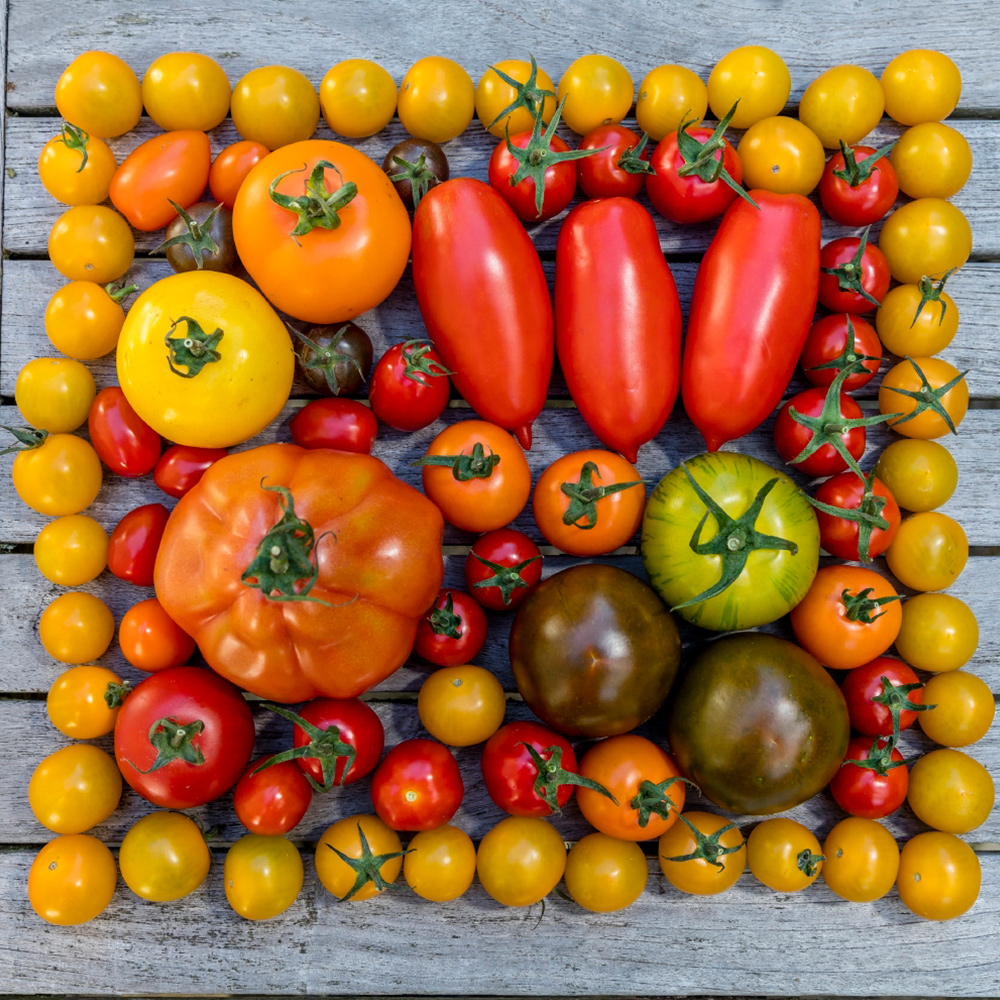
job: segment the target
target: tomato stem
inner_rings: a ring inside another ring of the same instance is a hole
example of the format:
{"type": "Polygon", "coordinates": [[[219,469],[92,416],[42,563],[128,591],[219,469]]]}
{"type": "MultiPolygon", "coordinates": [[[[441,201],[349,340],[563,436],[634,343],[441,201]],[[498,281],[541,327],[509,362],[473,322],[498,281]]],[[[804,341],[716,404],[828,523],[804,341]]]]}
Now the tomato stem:
{"type": "Polygon", "coordinates": [[[534,120],[540,120],[543,114],[545,98],[557,96],[554,92],[539,87],[537,83],[538,66],[534,56],[529,53],[530,71],[527,81],[518,81],[503,71],[494,66],[489,67],[503,82],[514,88],[516,95],[514,101],[498,113],[492,121],[485,126],[488,131],[501,120],[520,108],[525,108],[534,120]]]}
{"type": "Polygon", "coordinates": [[[344,785],[346,777],[356,758],[356,747],[342,739],[340,729],[335,725],[320,728],[289,709],[266,702],[263,707],[292,722],[310,737],[310,743],[274,754],[255,769],[254,774],[286,761],[307,758],[318,760],[321,770],[323,781],[318,783],[307,771],[305,776],[314,790],[320,792],[328,792],[333,786],[341,759],[345,762],[337,784],[344,785]]]}
{"type": "Polygon", "coordinates": [[[167,200],[177,213],[186,226],[186,231],[162,242],[151,252],[159,253],[173,246],[184,245],[188,247],[199,270],[204,269],[204,256],[219,255],[219,245],[211,234],[212,224],[224,206],[221,202],[215,206],[202,222],[198,222],[179,204],[168,198],[167,200]]]}
{"type": "Polygon", "coordinates": [[[849,621],[865,624],[871,624],[886,613],[881,606],[903,599],[901,595],[897,595],[872,598],[868,596],[875,591],[873,587],[867,587],[858,592],[853,594],[846,588],[841,592],[841,598],[845,611],[844,617],[849,621]]]}
{"type": "Polygon", "coordinates": [[[854,522],[858,525],[858,560],[864,563],[873,561],[870,552],[871,535],[876,528],[885,531],[889,530],[889,523],[882,515],[882,511],[887,502],[886,497],[874,493],[875,473],[860,474],[863,485],[863,492],[858,508],[837,507],[807,495],[806,499],[817,509],[833,517],[854,522]]]}
{"type": "Polygon", "coordinates": [[[193,720],[187,723],[180,723],[167,716],[154,722],[149,731],[149,742],[157,750],[157,756],[149,769],[143,770],[130,760],[125,761],[141,774],[149,774],[177,760],[196,766],[205,765],[205,759],[194,740],[205,728],[202,720],[193,720]]]}
{"type": "Polygon", "coordinates": [[[931,302],[941,302],[941,311],[938,322],[939,327],[942,323],[947,307],[947,302],[941,298],[946,283],[957,268],[950,268],[941,278],[936,280],[923,275],[918,283],[918,287],[921,297],[910,325],[911,329],[915,325],[925,305],[931,302]]]}
{"type": "Polygon", "coordinates": [[[196,319],[188,316],[182,316],[173,321],[165,336],[164,341],[168,351],[168,364],[172,372],[182,378],[194,378],[201,372],[206,364],[221,361],[221,354],[216,348],[224,335],[222,329],[218,328],[211,334],[207,334],[196,319]],[[180,323],[187,323],[187,334],[183,337],[173,339],[171,335],[180,323]],[[187,367],[186,373],[179,370],[177,365],[187,367]]]}
{"type": "Polygon", "coordinates": [[[721,845],[719,841],[722,835],[737,828],[737,824],[732,822],[722,827],[710,835],[705,834],[692,824],[682,812],[678,817],[688,827],[695,839],[696,847],[690,854],[665,858],[664,860],[675,862],[681,862],[693,860],[703,860],[716,866],[720,872],[724,870],[725,866],[718,858],[738,852],[744,845],[745,841],[742,837],[739,844],[728,847],[721,845]]]}
{"type": "Polygon", "coordinates": [[[567,510],[563,513],[562,520],[565,525],[587,530],[595,528],[598,522],[597,502],[605,497],[635,486],[643,485],[643,480],[615,483],[602,486],[594,485],[593,478],[599,467],[593,461],[588,461],[582,466],[578,481],[566,481],[561,484],[560,490],[570,501],[567,510]]]}
{"type": "Polygon", "coordinates": [[[339,228],[342,221],[338,212],[348,205],[357,194],[357,185],[351,181],[345,181],[339,169],[328,160],[320,160],[314,166],[305,184],[305,193],[299,196],[286,195],[277,191],[277,186],[286,176],[307,170],[306,163],[302,168],[285,171],[274,178],[269,185],[268,192],[271,199],[277,205],[290,211],[297,216],[298,222],[290,232],[293,237],[307,234],[317,227],[329,230],[339,228]],[[341,186],[333,192],[327,190],[325,176],[326,169],[332,169],[341,178],[341,186]]]}
{"type": "Polygon", "coordinates": [[[85,168],[89,159],[89,154],[86,147],[89,141],[89,134],[79,127],[64,121],[58,141],[62,142],[69,150],[81,153],[81,162],[75,173],[81,173],[85,168]]]}
{"type": "Polygon", "coordinates": [[[457,640],[462,636],[459,630],[463,620],[459,615],[454,613],[454,605],[452,593],[447,591],[444,607],[434,606],[431,612],[425,617],[434,635],[444,635],[457,640]]]}
{"type": "Polygon", "coordinates": [[[15,453],[37,449],[45,442],[49,435],[49,431],[27,427],[17,427],[6,425],[0,425],[1,428],[10,432],[20,442],[21,446],[11,446],[0,451],[0,455],[15,453]]]}
{"type": "Polygon", "coordinates": [[[888,155],[894,146],[896,141],[891,142],[878,149],[872,154],[858,163],[854,150],[841,139],[839,141],[844,164],[844,168],[833,170],[833,175],[846,183],[852,188],[856,188],[869,180],[878,160],[888,155]]]}
{"type": "Polygon", "coordinates": [[[430,385],[423,376],[428,376],[436,378],[456,374],[436,359],[427,357],[428,353],[433,349],[430,343],[417,339],[405,341],[401,348],[401,355],[405,364],[403,376],[422,385],[430,385]]]}
{"type": "Polygon", "coordinates": [[[463,453],[456,455],[427,455],[412,464],[419,466],[438,466],[451,468],[453,476],[458,482],[465,482],[475,478],[489,479],[501,458],[491,450],[487,455],[482,442],[476,441],[470,453],[463,453]]]}
{"type": "Polygon", "coordinates": [[[494,572],[492,576],[476,582],[472,584],[473,589],[479,588],[496,587],[500,590],[504,606],[510,604],[514,590],[520,587],[528,587],[527,583],[523,578],[522,573],[525,568],[533,562],[542,559],[541,555],[533,556],[512,566],[506,566],[487,560],[472,550],[470,553],[483,565],[494,572]]]}
{"type": "Polygon", "coordinates": [[[943,385],[935,389],[930,384],[922,369],[918,366],[912,357],[907,356],[907,360],[916,372],[921,381],[921,387],[917,390],[911,390],[890,386],[884,386],[887,390],[913,399],[917,405],[907,414],[892,414],[888,417],[896,418],[890,426],[894,428],[903,423],[908,422],[927,410],[932,410],[944,420],[952,433],[957,435],[957,429],[941,398],[964,379],[969,370],[960,373],[943,385]]]}
{"type": "Polygon", "coordinates": [[[881,693],[872,697],[872,702],[883,705],[890,713],[892,724],[892,740],[894,745],[898,742],[900,731],[900,716],[903,710],[916,712],[929,710],[937,706],[912,701],[909,696],[910,692],[917,690],[923,690],[923,682],[917,682],[906,684],[895,684],[884,675],[880,677],[881,685],[881,693]]]}
{"type": "Polygon", "coordinates": [[[667,791],[673,784],[679,781],[701,791],[695,783],[678,775],[666,779],[658,784],[645,778],[639,785],[637,793],[629,803],[630,807],[638,812],[637,821],[639,826],[643,829],[647,826],[652,813],[666,820],[672,811],[676,814],[678,810],[676,804],[670,797],[667,791]]]}
{"type": "Polygon", "coordinates": [[[834,370],[838,372],[848,367],[851,373],[859,373],[865,361],[882,361],[882,355],[868,355],[859,353],[856,346],[856,332],[849,313],[846,318],[846,339],[844,348],[838,356],[826,362],[812,366],[807,371],[834,370]]]}
{"type": "Polygon", "coordinates": [[[839,291],[852,292],[861,296],[873,306],[878,307],[880,303],[863,285],[864,272],[862,262],[867,245],[868,238],[871,226],[867,226],[860,238],[859,244],[853,257],[848,261],[833,267],[820,267],[821,272],[837,278],[839,291]]]}
{"type": "Polygon", "coordinates": [[[755,208],[760,209],[741,184],[737,183],[724,166],[725,133],[740,103],[738,99],[704,142],[687,132],[690,126],[697,124],[699,119],[695,118],[679,123],[676,135],[678,151],[683,161],[677,172],[680,177],[695,176],[707,185],[720,180],[755,208]]]}
{"type": "Polygon", "coordinates": [[[361,855],[357,858],[353,858],[330,844],[326,845],[338,855],[356,874],[355,883],[343,897],[339,897],[340,902],[348,901],[369,882],[373,883],[377,891],[398,887],[389,882],[382,876],[381,869],[385,862],[409,854],[410,849],[377,855],[372,852],[360,822],[358,822],[358,831],[361,847],[361,855]]]}
{"type": "Polygon", "coordinates": [[[618,800],[607,788],[594,780],[562,767],[563,749],[556,745],[544,748],[543,752],[549,754],[548,758],[543,757],[533,746],[526,742],[519,744],[524,747],[539,772],[532,789],[549,807],[552,814],[556,815],[561,813],[557,799],[559,787],[569,785],[587,788],[603,795],[618,806],[618,800]]]}
{"type": "Polygon", "coordinates": [[[303,343],[311,353],[302,352],[299,356],[299,363],[305,371],[317,370],[321,372],[332,395],[339,395],[343,388],[338,381],[335,368],[342,363],[355,368],[362,383],[365,378],[364,368],[356,357],[335,351],[331,345],[337,343],[348,328],[349,324],[344,325],[334,332],[330,338],[330,345],[322,346],[302,332],[290,324],[286,324],[289,331],[303,343]]]}

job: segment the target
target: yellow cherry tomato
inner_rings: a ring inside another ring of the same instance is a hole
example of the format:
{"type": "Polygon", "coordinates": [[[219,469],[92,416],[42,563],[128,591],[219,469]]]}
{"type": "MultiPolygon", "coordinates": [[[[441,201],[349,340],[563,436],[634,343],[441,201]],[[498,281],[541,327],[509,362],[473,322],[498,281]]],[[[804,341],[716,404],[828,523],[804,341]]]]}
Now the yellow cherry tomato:
{"type": "Polygon", "coordinates": [[[402,868],[402,846],[398,833],[373,814],[361,814],[344,817],[327,828],[317,844],[315,856],[316,873],[324,887],[340,900],[364,901],[382,893],[387,885],[395,882],[402,868]],[[341,854],[360,864],[355,866],[342,859],[341,854]]]}
{"type": "Polygon", "coordinates": [[[902,520],[895,538],[885,554],[889,569],[903,585],[919,591],[938,591],[948,588],[961,573],[968,561],[968,543],[966,535],[960,524],[948,515],[938,511],[927,511],[912,514],[902,520]]]}
{"type": "Polygon", "coordinates": [[[960,916],[969,910],[978,898],[981,886],[981,866],[975,851],[967,844],[954,835],[936,831],[929,831],[914,836],[902,847],[897,882],[898,893],[905,906],[918,916],[933,920],[947,920],[960,916]]]}
{"type": "MultiPolygon", "coordinates": [[[[519,89],[502,78],[501,73],[520,84],[527,84],[531,81],[532,63],[524,60],[509,59],[499,61],[486,70],[476,86],[475,99],[476,114],[482,124],[493,135],[502,139],[507,132],[512,135],[533,129],[534,119],[527,107],[521,106],[504,115],[505,110],[518,100],[519,89]]],[[[538,91],[548,91],[547,95],[537,97],[541,101],[543,121],[547,126],[556,108],[555,85],[548,73],[536,65],[533,88],[538,91]]]]}
{"type": "Polygon", "coordinates": [[[560,78],[557,90],[557,100],[566,99],[562,114],[562,121],[577,134],[585,135],[600,124],[620,122],[628,113],[632,106],[634,97],[634,84],[626,68],[614,58],[598,54],[588,54],[573,61],[560,78]]]}
{"type": "Polygon", "coordinates": [[[923,732],[935,742],[947,747],[964,747],[976,742],[987,734],[995,716],[996,706],[992,690],[979,676],[961,670],[938,674],[925,681],[923,693],[924,703],[935,706],[919,713],[917,718],[923,732]]]}
{"type": "Polygon", "coordinates": [[[743,166],[743,181],[747,188],[759,188],[780,193],[810,194],[818,184],[825,165],[825,154],[819,138],[806,126],[796,119],[784,116],[774,116],[760,119],[749,127],[740,141],[737,150],[743,166]]]}
{"type": "Polygon", "coordinates": [[[868,70],[858,65],[840,65],[827,70],[811,82],[803,94],[799,108],[799,120],[815,133],[827,149],[838,149],[841,140],[849,146],[858,143],[879,124],[884,110],[884,97],[879,80],[868,70]]]}
{"type": "Polygon", "coordinates": [[[896,285],[884,296],[876,314],[876,328],[883,346],[889,351],[902,357],[928,357],[938,354],[952,342],[959,326],[959,311],[952,297],[943,290],[942,283],[923,278],[917,283],[896,285]]]}
{"type": "Polygon", "coordinates": [[[91,281],[82,280],[69,282],[54,293],[47,304],[44,317],[45,330],[53,346],[63,354],[78,360],[92,360],[107,354],[115,348],[126,313],[119,301],[136,286],[127,289],[102,286],[91,281]]]}
{"type": "Polygon", "coordinates": [[[633,904],[642,893],[648,881],[649,869],[644,852],[636,842],[619,840],[598,831],[585,836],[571,847],[567,857],[564,878],[567,891],[576,903],[586,910],[594,912],[612,912],[624,909],[633,904]]]}
{"type": "Polygon", "coordinates": [[[968,386],[963,374],[947,361],[934,357],[908,357],[889,370],[883,378],[879,391],[879,409],[882,414],[902,414],[886,421],[887,426],[903,436],[920,439],[935,439],[956,431],[967,412],[969,396],[968,386]]]}
{"type": "Polygon", "coordinates": [[[949,271],[962,266],[969,257],[972,247],[971,227],[961,210],[945,199],[929,197],[914,200],[899,207],[886,218],[880,234],[878,244],[888,260],[893,278],[900,283],[918,283],[922,277],[941,278],[949,271]]]}
{"type": "Polygon", "coordinates": [[[204,835],[196,822],[180,812],[156,811],[141,818],[131,826],[123,838],[119,853],[119,866],[126,885],[141,898],[158,902],[172,901],[187,896],[203,883],[209,871],[211,856],[204,835]]]}
{"type": "Polygon", "coordinates": [[[12,471],[13,482],[20,499],[36,512],[50,516],[77,514],[94,502],[100,489],[103,475],[100,459],[90,443],[73,434],[40,434],[45,436],[36,444],[19,451],[14,460],[12,471]]]}
{"type": "Polygon", "coordinates": [[[956,108],[961,94],[961,74],[953,60],[941,52],[925,49],[913,49],[902,53],[889,62],[881,76],[881,83],[885,98],[885,113],[900,124],[911,125],[944,119],[956,108]]]}
{"type": "Polygon", "coordinates": [[[127,272],[134,259],[134,237],[130,226],[120,214],[105,205],[78,205],[70,208],[57,219],[48,236],[48,252],[52,263],[61,274],[72,280],[85,280],[103,284],[117,280],[127,272]]]}
{"type": "Polygon", "coordinates": [[[106,138],[122,135],[137,125],[142,113],[142,98],[141,87],[136,73],[119,57],[107,52],[92,50],[78,55],[60,75],[55,88],[55,102],[61,116],[67,121],[83,129],[92,136],[106,138]]]}
{"type": "Polygon", "coordinates": [[[985,822],[993,808],[995,797],[994,782],[989,772],[982,763],[960,750],[949,748],[940,748],[923,755],[910,768],[907,801],[917,818],[932,828],[953,834],[963,834],[974,830],[985,822]]]}
{"type": "Polygon", "coordinates": [[[109,706],[106,696],[109,685],[120,687],[123,681],[116,673],[104,667],[92,664],[71,667],[62,673],[50,687],[46,700],[47,714],[53,725],[63,734],[75,739],[93,739],[108,734],[113,730],[120,706],[120,701],[116,701],[114,707],[109,706]]]}
{"type": "Polygon", "coordinates": [[[322,114],[327,124],[335,133],[351,138],[361,138],[373,135],[386,127],[395,114],[397,101],[397,87],[391,75],[380,65],[368,59],[353,58],[341,61],[330,68],[320,83],[319,94],[322,114]]]}
{"type": "Polygon", "coordinates": [[[765,118],[778,115],[788,102],[791,90],[791,77],[787,65],[779,55],[767,47],[756,45],[746,45],[732,50],[717,62],[710,73],[707,86],[708,104],[716,118],[721,120],[739,100],[738,106],[730,124],[733,128],[744,129],[765,118]]]}
{"type": "Polygon", "coordinates": [[[114,634],[114,618],[108,606],[98,597],[84,592],[70,592],[61,595],[52,600],[42,612],[39,624],[40,641],[50,656],[61,662],[79,664],[97,659],[107,651],[114,634]]]}
{"type": "Polygon", "coordinates": [[[294,374],[294,352],[288,331],[276,312],[256,289],[241,279],[219,272],[192,271],[172,275],[152,284],[131,306],[117,344],[117,369],[119,384],[138,415],[157,432],[177,444],[223,449],[247,440],[267,427],[287,402],[294,374]]]}
{"type": "Polygon", "coordinates": [[[234,126],[242,139],[256,141],[273,151],[284,145],[311,138],[316,129],[320,115],[320,100],[311,82],[299,70],[277,64],[252,69],[238,81],[233,90],[231,100],[231,113],[234,126]]]}
{"type": "Polygon", "coordinates": [[[461,134],[471,122],[475,109],[475,87],[468,73],[460,64],[446,57],[430,56],[418,60],[409,68],[401,81],[398,98],[398,116],[404,127],[414,137],[440,143],[446,142],[461,134]]]}
{"type": "Polygon", "coordinates": [[[635,108],[635,114],[638,125],[655,144],[668,134],[676,132],[681,123],[694,120],[696,124],[700,123],[706,114],[708,103],[708,93],[706,85],[696,73],[685,67],[672,64],[665,64],[650,70],[640,83],[635,108]]]}
{"type": "Polygon", "coordinates": [[[29,871],[27,888],[29,901],[36,914],[49,923],[65,926],[81,924],[99,915],[111,902],[117,882],[117,867],[111,851],[98,839],[88,834],[72,834],[58,837],[46,844],[36,856],[29,871]]]}
{"type": "Polygon", "coordinates": [[[111,179],[118,166],[115,156],[103,140],[89,135],[83,130],[71,124],[64,124],[59,136],[53,137],[44,146],[38,160],[39,177],[47,192],[57,200],[68,205],[99,204],[108,198],[111,179]]]}
{"type": "Polygon", "coordinates": [[[505,695],[500,681],[489,670],[470,664],[439,668],[429,675],[420,688],[417,706],[421,722],[430,735],[449,746],[469,746],[483,742],[495,733],[502,723],[506,709],[505,695]]]}
{"type": "Polygon", "coordinates": [[[897,636],[895,645],[900,656],[914,668],[934,673],[945,673],[958,670],[971,659],[978,645],[979,629],[975,615],[965,602],[953,595],[940,593],[919,593],[903,602],[900,632],[897,636]]]}
{"type": "Polygon", "coordinates": [[[948,199],[962,189],[971,174],[972,154],[968,141],[962,133],[951,127],[938,122],[925,122],[911,127],[897,140],[890,154],[890,161],[897,174],[901,191],[912,198],[934,197],[948,199]]]}
{"type": "Polygon", "coordinates": [[[60,517],[46,524],[36,537],[33,548],[33,554],[40,572],[46,579],[61,586],[74,587],[90,582],[102,573],[107,563],[108,535],[104,528],[93,518],[81,513],[60,517]]]}
{"type": "Polygon", "coordinates": [[[67,433],[76,430],[87,420],[90,406],[97,391],[91,371],[78,361],[67,358],[37,358],[30,361],[20,370],[15,383],[15,400],[22,417],[31,426],[54,433],[67,433]]]}
{"type": "Polygon", "coordinates": [[[143,103],[150,118],[165,131],[184,130],[208,131],[220,124],[229,112],[231,93],[230,82],[224,70],[214,59],[201,53],[177,51],[161,55],[151,63],[141,83],[143,103]]]}
{"type": "Polygon", "coordinates": [[[246,919],[255,920],[269,919],[287,910],[299,895],[304,881],[304,868],[299,849],[284,836],[269,836],[247,833],[228,850],[224,864],[223,882],[227,900],[235,912],[246,919]]]}
{"type": "Polygon", "coordinates": [[[796,892],[808,886],[818,878],[823,866],[823,857],[820,843],[813,833],[796,820],[776,816],[759,823],[751,832],[747,840],[747,858],[750,871],[761,882],[777,892],[796,892]]]}
{"type": "Polygon", "coordinates": [[[901,508],[913,512],[936,509],[945,503],[954,494],[958,479],[957,465],[951,453],[942,445],[934,441],[908,438],[894,441],[882,451],[875,472],[876,476],[887,486],[901,508]]]}
{"type": "Polygon", "coordinates": [[[540,901],[554,889],[563,875],[566,865],[566,847],[561,835],[544,818],[507,816],[490,829],[482,838],[477,853],[477,872],[483,888],[496,901],[507,906],[530,906],[540,901]]]}
{"type": "Polygon", "coordinates": [[[29,804],[36,819],[49,830],[62,834],[83,833],[107,819],[118,805],[122,790],[122,777],[114,758],[102,749],[91,744],[79,743],[64,747],[47,756],[36,767],[29,782],[28,791],[29,804]]]}
{"type": "Polygon", "coordinates": [[[680,822],[676,822],[659,838],[658,851],[660,867],[668,881],[679,891],[697,895],[713,895],[726,891],[734,885],[746,867],[747,851],[745,839],[737,826],[723,816],[696,810],[681,813],[680,822]],[[700,849],[705,856],[687,857],[699,851],[699,845],[707,837],[709,842],[700,849]],[[696,827],[697,835],[690,827],[696,827]]]}
{"type": "Polygon", "coordinates": [[[891,833],[875,820],[852,816],[837,823],[824,840],[823,847],[824,860],[822,873],[827,886],[838,896],[852,902],[871,902],[884,896],[893,888],[899,867],[899,848],[891,833]]]}
{"type": "Polygon", "coordinates": [[[420,897],[436,902],[445,902],[459,898],[471,885],[476,870],[476,849],[470,837],[458,827],[446,824],[434,829],[419,832],[409,841],[403,863],[403,875],[410,888],[420,897]]]}

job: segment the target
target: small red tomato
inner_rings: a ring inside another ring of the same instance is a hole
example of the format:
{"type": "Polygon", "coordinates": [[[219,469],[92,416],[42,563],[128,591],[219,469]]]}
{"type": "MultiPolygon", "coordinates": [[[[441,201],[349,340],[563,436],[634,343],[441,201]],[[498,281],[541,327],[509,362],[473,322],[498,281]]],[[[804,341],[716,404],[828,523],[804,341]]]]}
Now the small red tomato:
{"type": "Polygon", "coordinates": [[[448,748],[432,739],[416,738],[402,741],[391,748],[372,776],[371,795],[373,806],[379,817],[394,830],[407,831],[429,830],[442,826],[452,818],[460,805],[464,794],[464,786],[456,760],[448,748]]]}
{"type": "Polygon", "coordinates": [[[898,176],[887,155],[892,148],[891,144],[877,150],[872,147],[860,145],[849,147],[841,142],[841,151],[833,154],[827,162],[818,186],[818,192],[824,209],[833,220],[847,226],[862,226],[869,225],[883,218],[893,206],[899,193],[898,176]]]}
{"type": "Polygon", "coordinates": [[[450,393],[449,372],[434,349],[427,341],[411,340],[391,346],[379,360],[371,376],[369,387],[369,401],[376,418],[395,430],[412,431],[426,427],[439,417],[447,405],[450,393]]]}
{"type": "Polygon", "coordinates": [[[817,319],[810,329],[799,360],[805,378],[815,386],[829,386],[840,369],[853,365],[855,369],[842,383],[843,392],[852,392],[869,382],[879,371],[883,350],[875,327],[865,319],[848,313],[838,313],[817,319]]]}
{"type": "Polygon", "coordinates": [[[850,468],[850,463],[844,455],[849,455],[855,462],[863,455],[866,443],[866,432],[861,409],[855,400],[832,385],[826,388],[811,388],[797,394],[780,408],[774,422],[773,432],[776,450],[785,461],[809,476],[830,476],[850,468]]]}
{"type": "Polygon", "coordinates": [[[130,478],[141,476],[153,470],[161,455],[162,443],[159,434],[141,419],[126,398],[119,386],[103,388],[93,400],[88,417],[88,429],[92,444],[105,465],[115,474],[130,478]]]}
{"type": "Polygon", "coordinates": [[[897,718],[897,731],[903,731],[911,726],[923,708],[923,685],[911,667],[895,657],[881,656],[847,672],[841,684],[841,689],[847,704],[851,727],[866,736],[890,736],[894,733],[893,716],[897,718]]]}
{"type": "Polygon", "coordinates": [[[234,206],[237,194],[244,179],[253,167],[270,152],[262,143],[251,140],[240,140],[226,147],[218,153],[211,165],[208,178],[209,187],[214,200],[221,203],[231,210],[234,206]]]}
{"type": "Polygon", "coordinates": [[[908,772],[903,756],[890,740],[877,736],[873,742],[868,736],[856,736],[849,741],[844,763],[830,781],[829,790],[840,807],[850,814],[868,819],[884,818],[897,810],[905,800],[908,787],[908,772]]]}
{"type": "Polygon", "coordinates": [[[815,496],[821,547],[832,555],[847,561],[868,562],[885,552],[892,543],[899,528],[901,517],[900,510],[888,487],[871,472],[862,479],[851,469],[824,480],[817,489],[815,496]],[[842,513],[835,513],[829,508],[837,509],[842,513]]]}
{"type": "Polygon", "coordinates": [[[130,664],[140,670],[151,673],[187,664],[196,649],[195,640],[181,629],[168,615],[155,596],[135,604],[125,612],[119,625],[118,637],[121,651],[130,664]]]}
{"type": "Polygon", "coordinates": [[[859,237],[844,237],[831,241],[822,247],[820,257],[819,303],[831,311],[863,314],[877,308],[888,291],[891,279],[890,267],[886,256],[875,244],[868,242],[868,229],[859,237]]]}
{"type": "Polygon", "coordinates": [[[151,503],[134,509],[125,515],[112,531],[109,540],[107,557],[108,569],[117,577],[139,586],[149,587],[153,585],[153,570],[158,549],[170,512],[163,504],[151,503]]]}
{"type": "Polygon", "coordinates": [[[620,124],[609,123],[600,125],[585,135],[578,144],[578,149],[594,151],[593,155],[580,159],[577,164],[577,175],[580,188],[587,198],[620,196],[635,197],[642,190],[646,176],[653,172],[646,147],[647,136],[640,137],[632,130],[620,124]]]}
{"type": "Polygon", "coordinates": [[[378,432],[377,420],[371,408],[355,400],[333,396],[312,400],[301,408],[288,423],[294,443],[305,448],[329,448],[358,453],[370,454],[378,432]]]}
{"type": "Polygon", "coordinates": [[[466,587],[480,604],[492,610],[512,610],[518,607],[527,596],[530,590],[541,578],[542,556],[537,544],[522,532],[512,528],[501,528],[483,534],[472,546],[466,558],[465,571],[466,587]]]}
{"type": "Polygon", "coordinates": [[[264,836],[276,836],[285,834],[295,827],[304,816],[311,802],[313,790],[302,770],[293,761],[287,760],[266,766],[272,755],[253,760],[235,786],[233,794],[234,810],[238,819],[249,832],[264,836]]]}
{"type": "Polygon", "coordinates": [[[442,588],[429,612],[419,622],[413,650],[425,660],[438,666],[451,666],[472,663],[484,645],[488,629],[487,619],[481,605],[466,592],[451,588],[442,588]]]}
{"type": "Polygon", "coordinates": [[[159,488],[169,495],[178,498],[182,496],[198,483],[204,473],[212,464],[228,454],[227,449],[205,448],[181,445],[172,445],[161,456],[154,467],[153,474],[154,481],[159,488]]]}

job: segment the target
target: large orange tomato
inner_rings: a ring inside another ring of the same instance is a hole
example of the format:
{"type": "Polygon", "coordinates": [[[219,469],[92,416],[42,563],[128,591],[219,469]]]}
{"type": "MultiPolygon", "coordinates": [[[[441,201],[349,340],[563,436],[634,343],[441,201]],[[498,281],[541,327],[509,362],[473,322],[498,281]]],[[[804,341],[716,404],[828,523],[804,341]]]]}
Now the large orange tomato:
{"type": "Polygon", "coordinates": [[[368,455],[274,443],[218,460],[177,504],[166,526],[153,573],[157,594],[165,610],[196,641],[209,666],[249,691],[279,702],[299,702],[318,696],[353,698],[392,673],[410,654],[420,616],[430,607],[441,585],[443,519],[434,504],[395,477],[381,461],[368,455]]]}
{"type": "Polygon", "coordinates": [[[317,324],[342,323],[377,305],[394,289],[407,263],[411,241],[410,217],[387,176],[376,163],[359,150],[332,140],[307,140],[283,146],[266,156],[246,175],[233,208],[233,232],[240,259],[263,293],[277,307],[296,318],[317,324]]]}

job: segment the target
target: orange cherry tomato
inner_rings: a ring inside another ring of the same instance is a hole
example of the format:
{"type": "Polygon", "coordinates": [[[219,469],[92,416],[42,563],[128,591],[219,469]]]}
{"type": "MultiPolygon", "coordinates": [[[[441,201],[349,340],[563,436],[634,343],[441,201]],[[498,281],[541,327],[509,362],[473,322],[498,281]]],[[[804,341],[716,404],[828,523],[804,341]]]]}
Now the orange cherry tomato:
{"type": "Polygon", "coordinates": [[[172,667],[185,665],[195,650],[195,641],[170,618],[155,596],[135,604],[124,613],[119,626],[119,643],[124,656],[135,668],[148,672],[154,672],[172,667]]]}
{"type": "Polygon", "coordinates": [[[253,167],[270,152],[266,146],[253,140],[240,140],[228,146],[218,153],[210,167],[208,183],[213,198],[232,210],[242,182],[253,167]]]}

